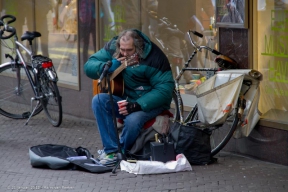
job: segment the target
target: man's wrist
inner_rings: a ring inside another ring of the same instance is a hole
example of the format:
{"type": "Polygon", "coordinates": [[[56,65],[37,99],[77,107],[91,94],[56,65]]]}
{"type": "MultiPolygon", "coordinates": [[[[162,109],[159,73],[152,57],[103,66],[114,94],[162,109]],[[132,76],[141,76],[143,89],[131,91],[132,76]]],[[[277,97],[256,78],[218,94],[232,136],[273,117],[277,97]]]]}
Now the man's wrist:
{"type": "Polygon", "coordinates": [[[129,102],[126,106],[127,111],[129,114],[133,112],[140,111],[142,110],[141,106],[136,102],[129,102]]]}

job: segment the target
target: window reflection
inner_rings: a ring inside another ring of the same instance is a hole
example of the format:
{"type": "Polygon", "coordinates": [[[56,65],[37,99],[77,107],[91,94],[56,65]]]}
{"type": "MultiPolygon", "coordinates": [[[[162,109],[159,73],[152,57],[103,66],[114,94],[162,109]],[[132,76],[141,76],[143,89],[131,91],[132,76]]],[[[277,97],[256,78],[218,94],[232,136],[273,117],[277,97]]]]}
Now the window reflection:
{"type": "MultiPolygon", "coordinates": [[[[77,0],[50,0],[45,3],[41,1],[35,1],[35,10],[36,30],[45,31],[45,27],[49,28],[48,29],[48,47],[49,55],[55,65],[59,78],[59,83],[65,84],[65,86],[78,86],[78,67],[77,44],[77,38],[78,34],[77,29],[78,22],[77,21],[77,0]],[[46,14],[47,22],[45,25],[41,19],[41,10],[45,9],[44,5],[45,6],[49,6],[48,14],[46,14]],[[47,5],[49,1],[50,5],[47,5]]],[[[42,55],[45,53],[45,47],[43,51],[41,46],[42,55]]],[[[42,43],[42,37],[41,39],[41,45],[42,43]]]]}
{"type": "Polygon", "coordinates": [[[244,9],[245,1],[243,0],[219,0],[221,1],[217,1],[218,11],[218,15],[217,20],[218,22],[231,23],[244,23],[245,17],[244,13],[245,13],[244,9]]]}
{"type": "Polygon", "coordinates": [[[263,75],[263,80],[260,85],[261,90],[261,94],[259,106],[260,111],[264,113],[262,117],[263,119],[267,119],[276,122],[282,122],[287,124],[288,97],[287,62],[288,52],[286,47],[288,42],[287,37],[288,33],[287,24],[287,15],[288,5],[287,1],[280,0],[270,1],[262,1],[258,0],[257,13],[257,32],[254,36],[257,41],[255,45],[257,49],[257,55],[258,69],[263,75]]]}
{"type": "MultiPolygon", "coordinates": [[[[100,33],[100,45],[101,47],[114,36],[124,29],[129,28],[135,28],[139,29],[149,36],[150,39],[162,49],[169,59],[172,69],[174,77],[176,76],[194,50],[191,45],[188,37],[186,33],[189,29],[198,31],[204,35],[203,39],[193,36],[199,45],[206,45],[218,50],[216,38],[218,30],[217,32],[214,24],[215,18],[214,9],[215,11],[215,0],[148,0],[142,1],[138,0],[101,0],[100,3],[101,29],[99,29],[100,33]]],[[[190,67],[216,67],[214,61],[215,55],[205,50],[198,53],[196,57],[190,62],[190,67]]],[[[191,86],[192,80],[192,72],[184,72],[184,78],[180,81],[185,94],[193,94],[193,91],[185,88],[191,86]]],[[[201,75],[200,78],[204,76],[210,76],[213,74],[201,73],[197,72],[201,75]]],[[[193,77],[200,77],[196,75],[195,75],[193,77]]]]}
{"type": "MultiPolygon", "coordinates": [[[[105,43],[124,29],[131,28],[136,28],[142,31],[150,37],[152,41],[161,47],[170,60],[174,75],[174,77],[193,51],[186,33],[188,29],[195,30],[205,35],[202,39],[194,37],[200,45],[206,45],[217,49],[217,43],[216,38],[218,32],[214,27],[214,20],[215,0],[149,0],[145,1],[137,0],[100,0],[100,13],[95,13],[95,0],[49,0],[45,1],[31,0],[0,0],[5,8],[6,13],[11,13],[17,15],[17,21],[16,23],[18,31],[29,30],[37,30],[41,32],[42,36],[36,44],[38,53],[48,55],[53,59],[61,83],[69,85],[78,86],[78,63],[85,63],[89,56],[96,51],[96,30],[100,37],[100,47],[104,46],[105,43]],[[101,23],[98,30],[96,29],[95,22],[98,15],[101,23]],[[79,40],[79,62],[77,56],[78,42],[79,40]],[[35,10],[35,19],[33,16],[35,10]],[[79,34],[77,29],[79,25],[79,34]],[[178,27],[179,31],[175,32],[178,27]]],[[[214,67],[214,55],[205,51],[197,55],[191,63],[191,67],[214,67]]],[[[192,74],[186,73],[182,81],[183,84],[190,83],[192,74]]],[[[207,75],[201,73],[201,77],[207,75]]]]}
{"type": "MultiPolygon", "coordinates": [[[[36,47],[36,52],[46,56],[49,57],[48,45],[49,37],[49,33],[50,31],[53,32],[51,28],[52,16],[51,14],[53,7],[51,3],[51,1],[47,1],[41,2],[43,1],[35,1],[35,15],[36,31],[38,31],[41,33],[40,42],[37,42],[36,47]]],[[[31,20],[26,21],[29,23],[33,23],[35,21],[31,20]]],[[[32,30],[31,28],[27,30],[32,30]]]]}
{"type": "Polygon", "coordinates": [[[140,29],[141,31],[141,19],[140,2],[142,1],[132,0],[100,0],[100,9],[102,17],[101,18],[101,26],[102,26],[104,30],[101,30],[101,46],[102,46],[114,36],[119,34],[122,30],[132,28],[140,29]]]}
{"type": "MultiPolygon", "coordinates": [[[[51,58],[57,71],[59,78],[59,84],[64,86],[73,87],[78,87],[78,68],[77,45],[77,7],[76,0],[49,0],[45,1],[35,0],[1,0],[1,15],[8,14],[16,16],[16,22],[11,25],[16,27],[19,39],[24,31],[39,31],[42,36],[33,42],[34,47],[38,54],[42,54],[51,58]]],[[[1,62],[7,61],[3,55],[6,51],[1,45],[1,62]]],[[[26,41],[22,43],[26,45],[26,41]]]]}
{"type": "MultiPolygon", "coordinates": [[[[12,15],[16,17],[16,21],[10,25],[16,28],[16,31],[19,37],[28,29],[32,30],[33,26],[33,23],[31,22],[33,18],[33,0],[27,0],[19,1],[15,0],[7,1],[1,0],[1,5],[0,9],[1,13],[1,16],[8,14],[12,15]]],[[[15,56],[15,52],[14,52],[3,45],[7,43],[10,48],[13,48],[12,38],[10,42],[10,40],[1,40],[1,47],[0,45],[1,53],[1,62],[5,62],[9,61],[9,59],[5,59],[4,53],[8,53],[11,55],[15,56]]],[[[25,46],[29,43],[25,42],[23,43],[25,46]]],[[[28,56],[24,55],[22,56],[26,57],[28,56]]]]}
{"type": "Polygon", "coordinates": [[[95,4],[95,0],[79,0],[79,21],[80,35],[79,33],[80,41],[80,51],[81,63],[85,63],[88,59],[90,55],[96,52],[96,23],[95,21],[96,17],[95,4]]]}
{"type": "MultiPolygon", "coordinates": [[[[192,53],[194,49],[191,45],[187,33],[188,30],[195,30],[204,35],[203,39],[193,36],[193,37],[199,45],[206,45],[216,49],[216,30],[214,27],[214,6],[215,2],[210,0],[180,0],[178,1],[168,0],[146,1],[146,3],[143,7],[143,12],[146,12],[148,20],[145,20],[143,30],[148,32],[150,37],[167,55],[171,65],[174,78],[179,72],[179,71],[192,53]]],[[[215,56],[210,54],[209,52],[203,51],[203,53],[198,53],[196,57],[190,62],[190,67],[215,67],[213,60],[215,56]]],[[[182,81],[183,84],[190,84],[192,76],[191,72],[185,72],[182,81]]],[[[207,76],[206,73],[197,72],[202,76],[207,76]]]]}

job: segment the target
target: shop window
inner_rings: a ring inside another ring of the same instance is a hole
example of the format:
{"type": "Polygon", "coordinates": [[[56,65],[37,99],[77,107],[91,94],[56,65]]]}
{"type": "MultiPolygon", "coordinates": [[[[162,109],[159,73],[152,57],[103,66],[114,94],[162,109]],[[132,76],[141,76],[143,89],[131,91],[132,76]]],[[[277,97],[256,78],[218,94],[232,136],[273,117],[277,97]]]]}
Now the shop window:
{"type": "Polygon", "coordinates": [[[100,0],[100,30],[97,32],[100,32],[100,46],[103,47],[105,43],[106,43],[113,37],[119,34],[122,30],[131,28],[135,28],[141,30],[141,21],[140,0],[100,0]]]}
{"type": "Polygon", "coordinates": [[[253,60],[257,62],[258,70],[263,73],[263,80],[261,83],[261,96],[259,106],[260,111],[263,113],[262,119],[267,121],[280,123],[284,124],[288,124],[287,116],[288,114],[288,69],[287,65],[288,49],[288,24],[287,20],[288,14],[288,5],[287,1],[276,0],[272,1],[258,0],[254,10],[257,15],[257,19],[254,23],[256,33],[254,33],[254,39],[257,41],[254,44],[254,49],[257,54],[257,58],[253,60]]]}
{"type": "MultiPolygon", "coordinates": [[[[24,31],[38,31],[41,33],[41,37],[33,41],[34,47],[38,54],[42,54],[51,58],[52,59],[59,78],[59,85],[62,86],[74,89],[79,89],[79,74],[77,42],[78,29],[77,16],[77,0],[49,0],[45,1],[31,0],[8,0],[10,1],[1,0],[1,15],[8,14],[16,16],[16,22],[12,24],[17,29],[19,40],[24,31]]],[[[4,56],[6,49],[1,46],[1,62],[8,61],[4,56]]],[[[26,45],[26,41],[22,43],[26,45]]]]}
{"type": "Polygon", "coordinates": [[[48,55],[52,59],[56,69],[59,78],[59,82],[60,86],[72,88],[79,89],[79,75],[77,41],[78,34],[77,11],[77,0],[55,0],[53,1],[35,1],[35,24],[36,30],[41,32],[42,36],[40,39],[41,46],[37,46],[40,48],[43,55],[48,55]]]}
{"type": "MultiPolygon", "coordinates": [[[[202,39],[192,34],[192,38],[196,41],[198,45],[205,45],[218,50],[217,35],[217,28],[215,28],[215,0],[159,0],[157,1],[145,1],[145,4],[142,4],[141,11],[144,19],[142,21],[142,30],[149,36],[151,40],[159,46],[167,56],[170,62],[174,78],[178,75],[181,69],[194,51],[187,34],[188,30],[194,30],[204,35],[202,39]]],[[[196,101],[194,94],[196,86],[212,75],[214,73],[185,71],[180,81],[180,91],[182,95],[185,107],[193,107],[196,101]]],[[[214,62],[215,55],[203,50],[202,52],[198,52],[197,54],[190,63],[189,67],[195,67],[204,68],[202,67],[213,68],[217,66],[214,62]]]]}

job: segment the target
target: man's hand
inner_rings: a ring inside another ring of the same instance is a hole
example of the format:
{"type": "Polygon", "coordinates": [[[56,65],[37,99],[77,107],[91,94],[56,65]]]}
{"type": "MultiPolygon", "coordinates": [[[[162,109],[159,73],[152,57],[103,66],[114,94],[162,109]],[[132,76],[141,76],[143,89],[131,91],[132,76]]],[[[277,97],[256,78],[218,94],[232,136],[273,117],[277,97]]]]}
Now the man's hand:
{"type": "Polygon", "coordinates": [[[111,73],[115,71],[121,64],[126,58],[127,57],[123,57],[116,59],[117,58],[112,59],[111,63],[112,61],[112,65],[109,69],[108,72],[111,73]]]}
{"type": "Polygon", "coordinates": [[[122,63],[126,58],[127,57],[125,57],[120,57],[116,59],[122,63]]]}
{"type": "Polygon", "coordinates": [[[136,102],[122,102],[119,107],[119,114],[121,114],[125,116],[133,112],[139,111],[142,110],[140,105],[136,102]]]}
{"type": "Polygon", "coordinates": [[[121,64],[121,62],[116,59],[113,59],[112,62],[112,64],[108,71],[110,73],[114,72],[121,64]]]}

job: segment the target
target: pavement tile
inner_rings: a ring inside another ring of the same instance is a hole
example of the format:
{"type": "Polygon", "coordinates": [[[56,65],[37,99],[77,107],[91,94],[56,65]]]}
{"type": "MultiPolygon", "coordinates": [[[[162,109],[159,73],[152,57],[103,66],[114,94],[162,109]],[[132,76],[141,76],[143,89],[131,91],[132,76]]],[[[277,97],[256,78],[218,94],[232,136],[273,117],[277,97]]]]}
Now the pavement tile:
{"type": "Polygon", "coordinates": [[[152,175],[136,175],[121,171],[118,168],[116,174],[109,173],[95,174],[77,170],[56,170],[35,168],[31,167],[28,152],[29,148],[36,145],[45,144],[57,144],[70,146],[75,148],[81,146],[89,149],[92,154],[97,155],[97,150],[102,148],[101,140],[94,120],[83,119],[63,114],[63,122],[61,126],[56,128],[50,125],[43,113],[41,113],[30,120],[29,124],[25,126],[25,120],[15,120],[0,116],[0,148],[1,152],[0,177],[0,192],[13,191],[62,192],[60,191],[77,192],[96,192],[123,191],[127,192],[138,191],[144,191],[183,192],[224,191],[271,191],[284,192],[288,191],[288,166],[279,165],[266,162],[235,154],[222,152],[217,155],[218,159],[217,163],[211,165],[201,166],[192,166],[193,171],[152,175]]]}

